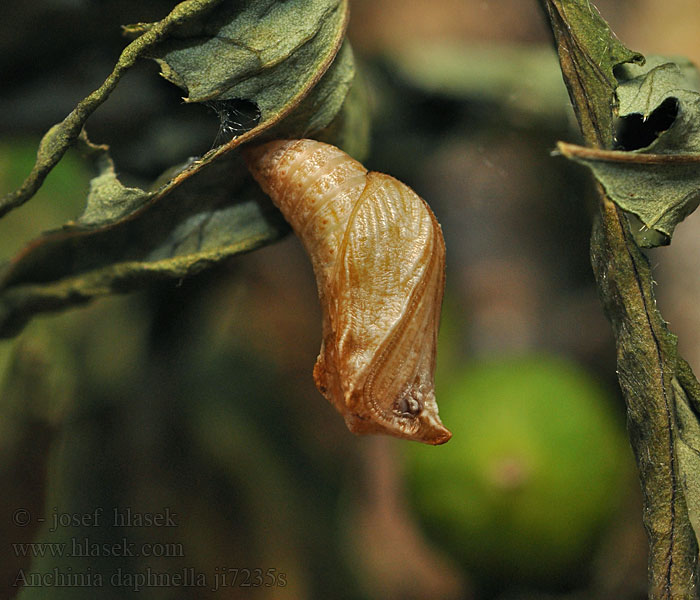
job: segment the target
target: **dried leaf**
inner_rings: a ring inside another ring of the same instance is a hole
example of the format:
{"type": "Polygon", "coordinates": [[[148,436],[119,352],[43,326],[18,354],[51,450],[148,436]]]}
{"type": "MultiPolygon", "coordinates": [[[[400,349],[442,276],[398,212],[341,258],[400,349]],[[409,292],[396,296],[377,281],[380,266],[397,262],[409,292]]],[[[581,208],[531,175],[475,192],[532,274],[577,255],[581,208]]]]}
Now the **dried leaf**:
{"type": "MultiPolygon", "coordinates": [[[[651,598],[690,598],[689,589],[694,590],[697,544],[689,516],[687,488],[682,485],[683,473],[691,464],[684,453],[676,417],[683,407],[676,404],[679,399],[678,387],[675,382],[680,376],[683,362],[677,354],[677,338],[668,329],[656,307],[649,264],[646,258],[634,244],[626,227],[626,221],[613,203],[608,201],[604,205],[603,219],[599,219],[594,226],[591,248],[592,260],[600,295],[616,337],[618,378],[627,404],[628,428],[640,475],[645,504],[643,517],[650,544],[649,574],[651,598]]],[[[684,427],[690,432],[692,422],[687,418],[684,427]]],[[[687,380],[695,380],[688,368],[687,380]]],[[[680,417],[686,417],[688,412],[680,412],[680,417]]]]}
{"type": "Polygon", "coordinates": [[[600,147],[608,147],[613,135],[612,101],[617,82],[613,71],[617,66],[630,62],[643,63],[645,59],[641,55],[626,48],[614,35],[607,24],[589,0],[541,0],[549,16],[556,42],[563,76],[584,137],[590,143],[600,147]]]}
{"type": "MultiPolygon", "coordinates": [[[[234,157],[211,165],[205,176],[191,177],[169,193],[165,202],[157,196],[134,215],[97,228],[71,224],[58,231],[48,233],[36,240],[17,256],[0,274],[0,337],[15,335],[34,313],[61,308],[84,301],[94,296],[128,291],[142,286],[150,280],[185,277],[238,253],[249,251],[281,236],[288,229],[282,218],[247,175],[241,160],[234,157]]],[[[111,188],[114,183],[110,180],[106,185],[111,188]]]]}
{"type": "Polygon", "coordinates": [[[645,228],[657,232],[659,236],[651,236],[642,231],[636,242],[645,247],[668,244],[677,224],[696,209],[700,200],[700,98],[697,73],[688,62],[672,63],[655,56],[643,67],[628,64],[620,69],[626,79],[616,88],[620,104],[620,116],[641,115],[645,121],[670,100],[677,103],[677,114],[670,127],[645,148],[633,152],[595,150],[561,143],[559,147],[564,155],[589,167],[612,200],[624,210],[637,216],[645,228]]]}
{"type": "MultiPolygon", "coordinates": [[[[346,0],[291,0],[285,3],[254,0],[208,8],[170,28],[167,35],[148,47],[149,55],[157,56],[169,78],[188,87],[191,101],[219,96],[225,98],[242,97],[261,108],[259,125],[191,162],[152,191],[126,187],[117,178],[105,147],[92,145],[84,134],[75,141],[97,162],[99,174],[92,182],[86,208],[77,223],[69,223],[60,231],[50,232],[31,243],[0,271],[0,337],[16,334],[33,314],[82,302],[94,296],[131,290],[160,277],[185,277],[238,253],[248,251],[281,237],[289,228],[247,174],[240,161],[228,152],[247,141],[262,135],[281,137],[308,134],[326,129],[340,113],[354,79],[354,65],[350,46],[341,47],[348,15],[346,0]],[[248,60],[235,69],[242,48],[246,48],[248,60]],[[254,69],[251,56],[260,60],[254,69]]],[[[127,32],[147,37],[161,24],[132,25],[127,32]]]]}
{"type": "Polygon", "coordinates": [[[95,155],[95,160],[99,174],[91,179],[85,210],[78,220],[82,226],[98,225],[114,221],[134,211],[141,206],[153,195],[139,188],[130,188],[125,186],[118,180],[113,162],[106,146],[97,146],[90,144],[86,137],[82,137],[86,145],[95,155]]]}
{"type": "Polygon", "coordinates": [[[679,366],[679,376],[673,380],[673,388],[675,399],[675,417],[678,434],[677,451],[679,462],[680,479],[684,489],[689,519],[695,532],[696,540],[700,534],[700,386],[690,370],[689,366],[683,361],[679,366]]]}
{"type": "MultiPolygon", "coordinates": [[[[280,96],[285,94],[283,83],[289,84],[294,74],[304,75],[310,65],[316,62],[316,44],[321,44],[333,28],[328,29],[327,24],[343,18],[340,0],[290,0],[284,3],[273,0],[256,0],[243,3],[233,2],[224,3],[201,19],[190,21],[167,40],[158,45],[149,55],[160,63],[165,77],[188,92],[188,103],[216,99],[245,98],[252,100],[259,91],[278,87],[280,96]]],[[[259,105],[265,120],[268,111],[274,108],[273,96],[268,94],[259,105]]]]}
{"type": "MultiPolygon", "coordinates": [[[[685,390],[698,385],[689,369],[678,355],[676,337],[670,333],[656,306],[649,263],[633,239],[623,211],[602,193],[591,241],[591,257],[599,293],[616,338],[618,377],[626,401],[630,439],[636,458],[644,499],[643,518],[649,541],[649,598],[696,598],[698,544],[691,522],[686,493],[690,488],[682,485],[684,468],[676,419],[678,395],[673,382],[683,380],[685,390]]],[[[613,69],[624,74],[623,62],[640,62],[642,58],[626,49],[612,35],[607,25],[587,0],[540,0],[550,18],[558,47],[563,74],[586,142],[594,148],[582,148],[562,144],[561,152],[586,152],[590,156],[609,155],[613,144],[612,120],[617,82],[613,76],[613,69]]]]}
{"type": "Polygon", "coordinates": [[[53,126],[44,136],[38,149],[36,162],[33,169],[20,188],[0,199],[0,217],[29,200],[37,191],[48,174],[61,159],[69,147],[75,143],[87,119],[109,96],[124,75],[148,49],[171,34],[176,27],[186,25],[189,20],[207,13],[222,0],[185,0],[177,5],[166,18],[143,29],[140,36],[124,49],[114,69],[101,86],[80,102],[72,112],[61,122],[53,126]]]}

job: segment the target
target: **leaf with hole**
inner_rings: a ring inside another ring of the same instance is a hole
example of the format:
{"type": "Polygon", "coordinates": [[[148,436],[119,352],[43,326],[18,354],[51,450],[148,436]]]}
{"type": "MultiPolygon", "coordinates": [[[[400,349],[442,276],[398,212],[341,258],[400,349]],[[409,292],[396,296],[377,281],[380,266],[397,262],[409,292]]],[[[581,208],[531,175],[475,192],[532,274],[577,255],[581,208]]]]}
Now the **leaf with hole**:
{"type": "Polygon", "coordinates": [[[550,19],[559,56],[560,65],[573,107],[585,139],[597,147],[607,147],[613,131],[613,119],[611,103],[616,85],[615,70],[621,65],[628,62],[643,63],[644,59],[641,55],[626,48],[613,33],[598,11],[589,0],[540,0],[550,19]]]}
{"type": "Polygon", "coordinates": [[[642,225],[636,237],[639,244],[646,247],[668,244],[676,225],[696,209],[700,200],[700,86],[697,73],[689,62],[671,62],[660,57],[651,57],[644,67],[630,64],[619,67],[617,72],[620,79],[617,91],[621,121],[619,140],[622,146],[638,149],[608,151],[586,148],[569,144],[558,144],[562,154],[589,167],[604,188],[609,198],[624,210],[636,216],[642,225]]]}
{"type": "MultiPolygon", "coordinates": [[[[341,51],[348,14],[347,0],[289,0],[283,3],[266,0],[251,0],[241,3],[208,4],[184,20],[168,17],[169,28],[154,43],[138,46],[136,52],[158,58],[168,79],[188,88],[191,100],[214,102],[226,116],[233,139],[175,170],[148,190],[124,186],[117,177],[106,147],[92,145],[84,134],[76,142],[96,161],[99,174],[92,180],[85,211],[79,220],[38,238],[0,268],[0,337],[14,335],[33,314],[77,304],[96,296],[140,288],[154,279],[186,277],[236,254],[248,251],[279,238],[289,229],[230,151],[245,142],[262,134],[280,136],[325,131],[341,113],[355,73],[352,52],[346,44],[341,51]],[[248,115],[247,125],[235,120],[234,111],[248,115]]],[[[145,37],[164,28],[158,23],[127,27],[128,33],[145,37]]]]}
{"type": "Polygon", "coordinates": [[[277,128],[276,137],[295,137],[309,135],[326,126],[340,109],[355,74],[350,49],[339,53],[326,78],[320,79],[339,50],[348,17],[347,2],[343,0],[250,0],[244,3],[223,3],[200,20],[190,22],[173,36],[150,51],[149,56],[159,62],[164,77],[187,92],[186,102],[210,102],[216,107],[219,102],[238,99],[254,104],[260,113],[258,128],[262,131],[279,121],[294,109],[309,113],[301,131],[297,119],[291,125],[277,128]],[[322,95],[324,102],[316,102],[310,111],[305,99],[311,90],[323,83],[329,88],[322,95]],[[313,121],[322,114],[320,126],[313,121]]]}

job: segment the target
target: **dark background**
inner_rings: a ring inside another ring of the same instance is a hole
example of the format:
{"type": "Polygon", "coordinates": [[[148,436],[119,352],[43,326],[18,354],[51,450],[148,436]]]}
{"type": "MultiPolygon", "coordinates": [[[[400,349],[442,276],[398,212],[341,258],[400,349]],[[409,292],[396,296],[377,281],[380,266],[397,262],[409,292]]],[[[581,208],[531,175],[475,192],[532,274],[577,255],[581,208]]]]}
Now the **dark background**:
{"type": "MultiPolygon", "coordinates": [[[[311,371],[320,343],[320,314],[310,264],[294,236],[187,280],[168,282],[128,296],[101,299],[79,309],[36,319],[17,340],[0,342],[0,514],[1,598],[16,594],[19,574],[41,576],[42,586],[25,588],[21,598],[119,598],[136,593],[130,574],[167,574],[139,593],[145,598],[645,598],[646,552],[638,487],[624,430],[624,407],[616,386],[613,340],[598,303],[588,259],[588,236],[594,195],[585,171],[549,154],[558,139],[578,140],[546,30],[536,2],[461,0],[426,2],[353,0],[349,35],[368,88],[372,110],[372,149],[366,166],[401,178],[429,201],[442,224],[448,249],[447,286],[438,362],[437,393],[445,423],[456,434],[446,447],[430,448],[391,439],[354,437],[312,384],[311,371]],[[72,545],[87,539],[98,547],[89,557],[25,558],[14,544],[31,541],[72,545]],[[114,528],[113,510],[135,515],[175,513],[172,527],[140,523],[114,528]],[[123,541],[142,549],[150,543],[167,556],[112,556],[123,541]],[[205,577],[208,587],[175,584],[174,574],[205,577]],[[58,573],[81,575],[84,585],[60,586],[58,573]],[[274,586],[257,585],[254,570],[272,573],[274,586]],[[418,70],[416,55],[431,68],[418,70]],[[53,519],[66,519],[51,533],[53,519]]],[[[163,18],[172,2],[37,0],[5,7],[0,26],[0,192],[15,189],[30,170],[40,136],[104,80],[125,44],[119,25],[163,18]]],[[[211,148],[219,128],[218,116],[207,107],[183,104],[181,91],[159,77],[156,64],[142,60],[86,125],[92,141],[110,144],[120,178],[130,185],[147,185],[166,168],[211,148]]],[[[697,7],[694,0],[666,2],[608,0],[597,4],[623,42],[636,51],[684,54],[700,60],[697,7]]],[[[652,252],[661,308],[691,365],[700,367],[696,216],[679,227],[672,247],[652,252]]],[[[70,152],[33,201],[0,221],[0,258],[6,259],[42,231],[80,215],[90,175],[88,166],[70,152]]]]}

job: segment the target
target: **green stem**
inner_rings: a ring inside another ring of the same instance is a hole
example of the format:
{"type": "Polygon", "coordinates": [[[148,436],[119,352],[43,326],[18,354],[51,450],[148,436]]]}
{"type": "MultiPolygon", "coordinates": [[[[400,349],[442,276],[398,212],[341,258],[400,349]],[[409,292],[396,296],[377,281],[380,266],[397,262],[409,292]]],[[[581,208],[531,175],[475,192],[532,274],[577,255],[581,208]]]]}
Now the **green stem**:
{"type": "MultiPolygon", "coordinates": [[[[671,600],[696,598],[697,541],[689,517],[678,457],[678,430],[675,388],[681,374],[686,379],[689,371],[677,353],[676,338],[668,330],[656,306],[649,263],[633,239],[624,212],[606,197],[600,187],[600,201],[591,239],[591,257],[600,297],[616,338],[618,376],[627,407],[629,436],[637,463],[644,500],[644,521],[649,543],[649,598],[671,600]]],[[[613,116],[616,82],[612,76],[614,65],[640,59],[616,41],[598,12],[585,0],[539,0],[551,24],[563,74],[584,138],[591,148],[588,152],[608,158],[613,144],[613,116]]]]}

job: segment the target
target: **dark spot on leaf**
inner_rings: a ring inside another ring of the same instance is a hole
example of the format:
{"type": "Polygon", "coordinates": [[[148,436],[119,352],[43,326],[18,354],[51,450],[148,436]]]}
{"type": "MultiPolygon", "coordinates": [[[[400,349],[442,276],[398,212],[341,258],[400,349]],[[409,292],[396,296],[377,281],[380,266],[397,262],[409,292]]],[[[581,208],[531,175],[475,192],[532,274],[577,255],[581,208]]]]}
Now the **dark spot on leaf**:
{"type": "Polygon", "coordinates": [[[647,147],[665,131],[671,127],[678,115],[679,103],[676,98],[667,98],[644,120],[642,114],[634,114],[619,118],[616,125],[616,136],[618,149],[629,151],[647,147]]]}

